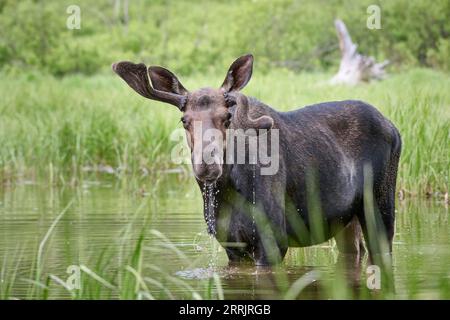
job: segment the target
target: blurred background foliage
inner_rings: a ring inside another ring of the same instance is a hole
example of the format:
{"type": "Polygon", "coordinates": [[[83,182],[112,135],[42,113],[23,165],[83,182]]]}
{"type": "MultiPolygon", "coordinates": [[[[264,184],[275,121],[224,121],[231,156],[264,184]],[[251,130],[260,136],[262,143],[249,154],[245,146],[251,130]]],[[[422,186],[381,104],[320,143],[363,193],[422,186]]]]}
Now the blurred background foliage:
{"type": "Polygon", "coordinates": [[[423,0],[364,0],[360,1],[340,0],[316,0],[312,1],[278,0],[229,1],[207,0],[184,1],[166,0],[112,0],[92,1],[84,0],[50,1],[28,0],[0,0],[0,69],[15,73],[25,68],[60,76],[73,73],[92,74],[108,69],[112,62],[123,59],[167,66],[175,72],[186,75],[198,72],[214,72],[227,66],[233,58],[250,51],[257,56],[258,70],[263,72],[275,67],[287,68],[297,72],[304,71],[321,71],[337,68],[340,58],[333,20],[338,17],[346,23],[350,33],[362,52],[380,59],[391,59],[393,69],[402,69],[406,67],[422,66],[450,71],[450,0],[427,1],[423,0]],[[366,26],[367,7],[374,3],[381,7],[381,30],[368,30],[366,26]],[[67,7],[73,3],[81,7],[81,29],[70,30],[66,27],[67,7]]]}

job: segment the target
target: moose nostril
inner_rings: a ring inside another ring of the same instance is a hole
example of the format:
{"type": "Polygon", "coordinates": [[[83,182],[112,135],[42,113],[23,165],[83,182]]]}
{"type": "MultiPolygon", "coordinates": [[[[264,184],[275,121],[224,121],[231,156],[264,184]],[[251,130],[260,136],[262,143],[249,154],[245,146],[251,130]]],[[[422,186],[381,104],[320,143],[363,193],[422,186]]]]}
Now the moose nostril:
{"type": "Polygon", "coordinates": [[[197,179],[204,181],[214,181],[218,179],[222,174],[222,169],[219,165],[213,164],[201,164],[199,165],[194,165],[194,173],[197,179]]]}

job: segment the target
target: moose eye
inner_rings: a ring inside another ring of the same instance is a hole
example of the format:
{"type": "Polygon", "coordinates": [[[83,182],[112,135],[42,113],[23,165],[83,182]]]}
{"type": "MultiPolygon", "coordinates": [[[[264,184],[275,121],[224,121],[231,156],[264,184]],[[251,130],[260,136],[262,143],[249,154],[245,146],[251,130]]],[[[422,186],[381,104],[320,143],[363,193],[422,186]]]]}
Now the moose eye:
{"type": "Polygon", "coordinates": [[[184,117],[183,116],[180,120],[185,128],[188,126],[188,122],[186,118],[184,117]]]}
{"type": "Polygon", "coordinates": [[[231,120],[230,120],[232,116],[232,114],[230,113],[228,113],[225,122],[224,120],[224,125],[227,129],[228,128],[231,122],[231,120]]]}
{"type": "Polygon", "coordinates": [[[226,93],[224,95],[225,102],[228,108],[230,108],[234,106],[235,104],[236,106],[236,97],[233,95],[226,93]]]}

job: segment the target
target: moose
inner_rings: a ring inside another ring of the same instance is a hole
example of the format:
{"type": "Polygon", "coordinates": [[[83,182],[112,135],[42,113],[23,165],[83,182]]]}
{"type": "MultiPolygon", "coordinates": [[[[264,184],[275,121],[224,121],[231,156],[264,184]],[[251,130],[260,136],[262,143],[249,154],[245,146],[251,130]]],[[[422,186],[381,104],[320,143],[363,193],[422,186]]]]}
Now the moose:
{"type": "Polygon", "coordinates": [[[352,100],[328,102],[311,105],[287,112],[279,112],[259,101],[240,92],[248,83],[252,75],[254,57],[250,53],[239,58],[232,63],[221,86],[217,88],[203,88],[189,92],[171,71],[159,66],[150,66],[124,61],[113,64],[112,69],[133,89],[143,97],[174,105],[182,112],[181,122],[186,132],[195,177],[203,195],[205,217],[209,233],[213,234],[226,251],[230,264],[247,263],[263,266],[278,264],[282,261],[289,247],[304,247],[314,245],[335,237],[339,252],[360,255],[367,249],[370,255],[391,253],[395,218],[395,190],[398,166],[401,149],[401,137],[395,126],[374,107],[361,101],[352,100]],[[227,144],[219,143],[218,139],[208,142],[217,146],[211,154],[214,161],[202,161],[202,152],[207,143],[201,136],[194,134],[196,124],[201,124],[201,131],[212,129],[221,131],[225,140],[230,129],[242,129],[245,136],[272,136],[276,129],[278,136],[278,170],[273,174],[261,174],[264,165],[260,163],[227,163],[224,159],[231,154],[239,152],[235,147],[227,150],[227,144]],[[373,219],[369,219],[366,211],[373,211],[373,219]],[[375,220],[375,227],[371,228],[368,223],[375,220]],[[381,239],[385,246],[377,244],[381,239]]]}

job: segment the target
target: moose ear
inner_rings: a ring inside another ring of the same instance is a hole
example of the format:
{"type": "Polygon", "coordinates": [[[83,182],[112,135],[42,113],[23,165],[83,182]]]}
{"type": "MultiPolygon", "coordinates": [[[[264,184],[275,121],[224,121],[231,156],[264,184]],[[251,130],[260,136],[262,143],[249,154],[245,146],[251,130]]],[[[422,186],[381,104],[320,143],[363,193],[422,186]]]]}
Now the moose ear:
{"type": "Polygon", "coordinates": [[[253,55],[249,54],[242,56],[233,62],[228,71],[225,79],[221,87],[226,92],[234,91],[238,91],[245,87],[245,86],[249,81],[251,77],[252,73],[253,63],[253,55]]]}
{"type": "MultiPolygon", "coordinates": [[[[154,84],[155,88],[150,85],[147,68],[143,63],[137,64],[127,61],[121,61],[112,65],[113,71],[119,75],[131,88],[144,97],[150,99],[172,104],[179,108],[182,111],[186,102],[186,94],[187,92],[174,75],[165,69],[161,68],[167,72],[166,75],[170,75],[173,83],[170,83],[166,76],[157,76],[153,73],[152,83],[154,84]]],[[[156,75],[161,74],[157,72],[156,75]]]]}
{"type": "Polygon", "coordinates": [[[181,95],[187,95],[188,91],[186,90],[178,79],[173,73],[166,69],[162,67],[156,66],[150,66],[148,70],[152,85],[157,90],[168,92],[181,95]]]}

